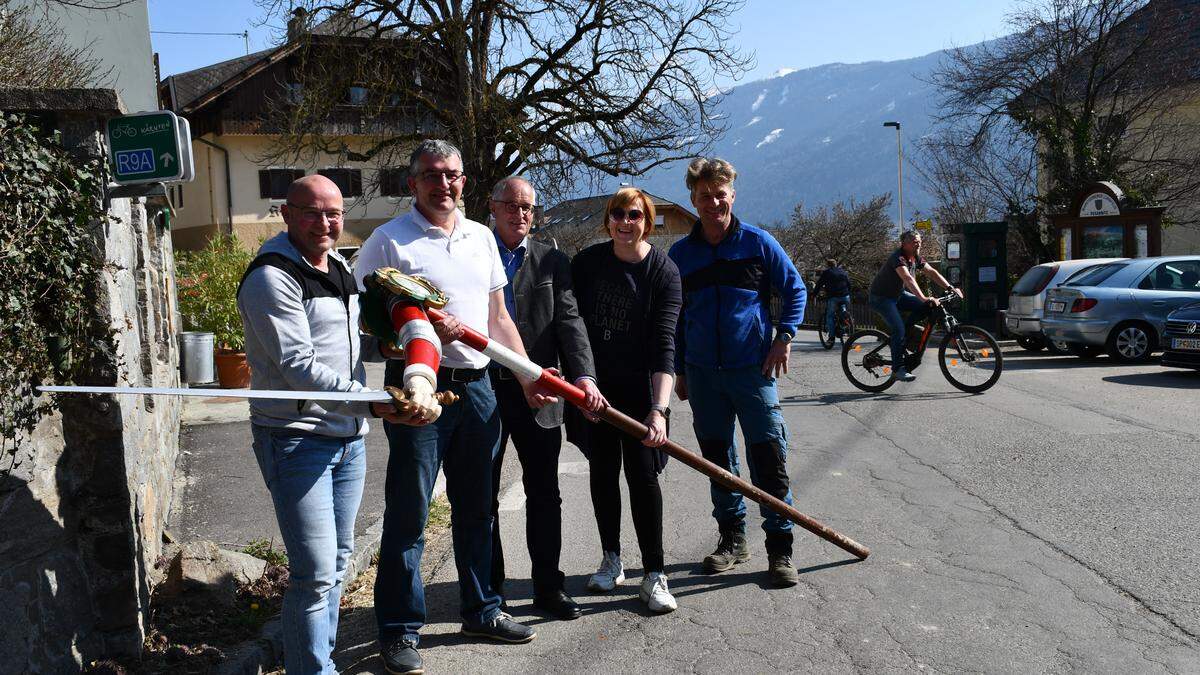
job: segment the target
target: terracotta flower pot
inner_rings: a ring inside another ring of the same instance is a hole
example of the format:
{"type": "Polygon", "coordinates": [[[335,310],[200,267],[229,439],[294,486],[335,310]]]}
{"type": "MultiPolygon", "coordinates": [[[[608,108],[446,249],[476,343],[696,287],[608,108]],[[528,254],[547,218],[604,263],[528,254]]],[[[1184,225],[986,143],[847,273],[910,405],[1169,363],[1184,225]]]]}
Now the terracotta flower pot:
{"type": "Polygon", "coordinates": [[[235,389],[248,387],[250,383],[250,369],[244,352],[235,352],[224,350],[217,350],[214,357],[219,384],[223,388],[235,389]]]}

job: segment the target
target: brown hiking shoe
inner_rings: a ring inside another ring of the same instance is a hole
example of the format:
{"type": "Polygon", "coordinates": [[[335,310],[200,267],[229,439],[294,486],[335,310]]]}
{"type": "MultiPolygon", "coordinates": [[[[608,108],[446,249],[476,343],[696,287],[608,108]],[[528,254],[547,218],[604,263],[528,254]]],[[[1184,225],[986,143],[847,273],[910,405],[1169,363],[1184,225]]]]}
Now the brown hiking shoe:
{"type": "Polygon", "coordinates": [[[768,576],[772,585],[779,587],[788,587],[795,586],[798,582],[798,573],[792,563],[789,555],[777,554],[768,554],[768,576]]]}
{"type": "Polygon", "coordinates": [[[750,558],[744,530],[740,529],[721,533],[719,542],[714,552],[705,557],[703,561],[703,568],[710,573],[717,573],[731,569],[734,565],[748,561],[750,558]]]}

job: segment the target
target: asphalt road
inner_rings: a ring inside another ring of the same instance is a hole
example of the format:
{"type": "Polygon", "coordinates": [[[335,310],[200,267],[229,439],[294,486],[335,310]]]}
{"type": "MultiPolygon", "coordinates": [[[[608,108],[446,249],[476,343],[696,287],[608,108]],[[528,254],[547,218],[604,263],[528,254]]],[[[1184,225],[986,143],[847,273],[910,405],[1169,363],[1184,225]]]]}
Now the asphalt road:
{"type": "MultiPolygon", "coordinates": [[[[1195,407],[1200,374],[1040,355],[1009,349],[1001,382],[984,395],[966,395],[951,388],[931,362],[916,372],[920,379],[877,396],[854,391],[841,373],[836,353],[822,351],[811,333],[796,340],[792,371],[779,384],[791,437],[790,473],[799,509],[873,548],[863,563],[802,530],[797,532],[796,561],[802,572],[800,586],[779,591],[765,585],[765,557],[757,512],[751,518],[753,559],[722,575],[704,575],[697,564],[716,542],[706,479],[675,461],[663,474],[667,570],[680,610],[665,616],[650,615],[636,598],[641,564],[627,513],[622,542],[629,581],[609,595],[589,595],[583,584],[601,558],[582,455],[565,447],[560,466],[564,503],[564,564],[569,592],[585,605],[588,614],[574,622],[550,621],[529,607],[528,559],[524,551],[523,501],[515,462],[508,462],[503,518],[514,616],[537,626],[539,637],[527,646],[483,644],[459,635],[455,572],[445,540],[432,547],[425,563],[431,616],[421,647],[429,672],[1049,672],[1200,672],[1200,507],[1197,497],[1200,420],[1195,407]]],[[[341,624],[338,661],[344,672],[384,672],[375,654],[372,612],[355,610],[341,624]]],[[[688,405],[675,402],[675,440],[694,449],[688,405]]]]}

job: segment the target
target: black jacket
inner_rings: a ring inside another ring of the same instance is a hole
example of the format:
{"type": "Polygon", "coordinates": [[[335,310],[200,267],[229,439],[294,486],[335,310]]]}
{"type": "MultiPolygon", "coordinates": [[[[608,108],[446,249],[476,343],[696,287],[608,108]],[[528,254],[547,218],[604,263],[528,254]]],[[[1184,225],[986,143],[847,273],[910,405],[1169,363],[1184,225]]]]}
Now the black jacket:
{"type": "Polygon", "coordinates": [[[823,270],[813,291],[813,295],[818,297],[823,288],[826,293],[826,297],[843,297],[849,295],[851,291],[851,283],[847,272],[842,267],[838,266],[823,270]]]}
{"type": "MultiPolygon", "coordinates": [[[[512,282],[516,316],[511,317],[516,325],[529,358],[542,367],[562,367],[563,375],[571,382],[582,376],[595,377],[595,367],[586,328],[581,317],[572,287],[570,260],[564,253],[543,242],[528,239],[524,259],[512,282]]],[[[540,427],[549,428],[563,424],[563,401],[540,409],[534,415],[540,427]]]]}

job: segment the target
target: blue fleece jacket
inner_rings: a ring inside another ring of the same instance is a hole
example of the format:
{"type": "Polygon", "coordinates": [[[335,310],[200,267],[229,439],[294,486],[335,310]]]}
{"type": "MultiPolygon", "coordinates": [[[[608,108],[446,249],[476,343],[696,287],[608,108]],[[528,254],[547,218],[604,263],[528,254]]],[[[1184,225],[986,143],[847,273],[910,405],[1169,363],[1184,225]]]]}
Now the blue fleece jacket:
{"type": "Polygon", "coordinates": [[[763,229],[741,222],[734,216],[726,237],[714,247],[704,239],[697,221],[691,233],[670,247],[669,256],[679,269],[682,280],[684,302],[676,334],[676,373],[683,373],[685,363],[709,368],[737,368],[763,364],[774,337],[770,312],[770,291],[773,287],[782,297],[782,312],[774,322],[780,332],[795,333],[803,317],[807,291],[793,263],[776,240],[763,229]]]}

